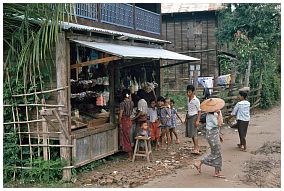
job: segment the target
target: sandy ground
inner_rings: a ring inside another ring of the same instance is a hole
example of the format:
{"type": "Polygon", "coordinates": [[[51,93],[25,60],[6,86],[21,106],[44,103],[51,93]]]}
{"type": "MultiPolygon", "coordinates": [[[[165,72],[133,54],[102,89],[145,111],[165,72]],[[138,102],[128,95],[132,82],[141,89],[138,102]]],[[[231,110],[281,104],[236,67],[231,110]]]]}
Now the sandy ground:
{"type": "MultiPolygon", "coordinates": [[[[268,187],[273,188],[281,187],[280,182],[281,182],[280,173],[281,170],[280,165],[281,154],[280,156],[281,128],[281,115],[280,113],[281,109],[280,105],[268,111],[260,111],[253,115],[248,129],[247,138],[248,151],[246,152],[239,151],[236,146],[239,140],[238,137],[238,133],[233,129],[224,129],[223,131],[225,140],[222,145],[223,157],[223,169],[222,173],[227,177],[223,179],[212,177],[214,172],[214,168],[203,165],[201,175],[197,174],[196,170],[189,166],[182,169],[178,170],[176,174],[155,179],[148,183],[141,186],[142,187],[186,187],[191,188],[196,187],[200,188],[215,187],[228,187],[233,188],[237,187],[241,188],[246,187],[268,187]]],[[[202,144],[204,144],[204,140],[202,140],[202,144]]]]}
{"type": "Polygon", "coordinates": [[[183,188],[216,188],[220,187],[233,188],[255,188],[262,187],[281,188],[280,167],[280,161],[281,157],[280,152],[281,132],[280,113],[281,109],[280,105],[268,110],[264,110],[256,111],[251,120],[247,135],[247,152],[239,151],[236,145],[239,141],[238,134],[234,129],[224,127],[222,131],[224,140],[222,144],[223,162],[223,168],[222,173],[227,177],[224,179],[213,177],[214,168],[203,165],[201,174],[199,175],[192,165],[194,161],[209,152],[208,145],[203,135],[200,135],[200,142],[202,155],[198,156],[191,154],[192,144],[189,138],[184,138],[184,125],[180,125],[177,130],[181,140],[181,144],[174,144],[167,150],[153,151],[154,157],[154,161],[150,163],[145,162],[143,158],[139,159],[133,163],[124,159],[127,156],[123,154],[117,154],[114,160],[106,160],[105,164],[101,165],[93,171],[86,173],[81,173],[74,181],[74,187],[111,187],[115,188],[120,187],[160,188],[178,187],[183,188]]]}

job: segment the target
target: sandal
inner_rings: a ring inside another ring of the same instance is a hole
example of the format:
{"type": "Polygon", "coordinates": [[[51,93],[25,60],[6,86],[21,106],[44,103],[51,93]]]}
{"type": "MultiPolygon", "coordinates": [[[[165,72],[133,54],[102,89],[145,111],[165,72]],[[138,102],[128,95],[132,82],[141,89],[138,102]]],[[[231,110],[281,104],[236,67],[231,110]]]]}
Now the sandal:
{"type": "Polygon", "coordinates": [[[219,174],[214,174],[213,178],[214,177],[219,178],[227,178],[223,175],[219,174]]]}
{"type": "Polygon", "coordinates": [[[246,152],[246,148],[243,146],[239,148],[241,149],[240,150],[244,152],[246,152]]]}
{"type": "Polygon", "coordinates": [[[179,144],[180,142],[178,138],[175,143],[175,144],[179,144]]]}
{"type": "Polygon", "coordinates": [[[197,170],[200,175],[201,173],[201,161],[199,166],[198,164],[197,166],[196,162],[193,164],[196,169],[197,170]]]}
{"type": "Polygon", "coordinates": [[[193,154],[200,155],[200,151],[194,150],[190,153],[193,154]]]}
{"type": "Polygon", "coordinates": [[[241,144],[237,144],[237,147],[240,148],[243,146],[241,144]]]}

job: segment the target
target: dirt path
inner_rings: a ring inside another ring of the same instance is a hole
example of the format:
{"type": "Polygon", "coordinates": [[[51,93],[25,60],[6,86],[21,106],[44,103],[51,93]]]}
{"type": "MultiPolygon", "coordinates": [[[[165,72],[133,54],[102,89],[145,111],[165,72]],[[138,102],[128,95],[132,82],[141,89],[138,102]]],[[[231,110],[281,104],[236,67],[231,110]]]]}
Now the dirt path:
{"type": "MultiPolygon", "coordinates": [[[[194,160],[202,156],[197,156],[190,153],[193,145],[189,139],[184,137],[184,132],[185,128],[183,124],[178,126],[177,131],[180,137],[181,143],[171,145],[168,151],[163,149],[157,151],[153,151],[154,161],[148,164],[144,158],[137,159],[134,163],[124,159],[127,157],[124,153],[119,153],[109,158],[104,159],[104,163],[97,167],[92,171],[78,174],[74,181],[74,187],[111,187],[115,188],[128,187],[139,187],[143,188],[156,187],[181,187],[186,188],[203,187],[227,187],[231,188],[236,187],[240,188],[247,187],[271,187],[275,188],[280,187],[280,170],[280,153],[281,131],[280,114],[281,109],[280,105],[268,111],[261,110],[252,116],[247,136],[248,152],[242,152],[237,149],[236,145],[239,141],[238,134],[234,129],[224,127],[222,131],[224,134],[224,143],[222,144],[223,158],[223,169],[222,174],[226,175],[226,179],[220,179],[212,177],[214,170],[212,167],[202,166],[202,174],[198,175],[196,171],[192,166],[194,160]]],[[[203,156],[208,151],[208,144],[203,135],[200,135],[200,143],[203,156]]]]}
{"type": "MultiPolygon", "coordinates": [[[[281,106],[279,105],[268,111],[261,111],[252,116],[247,135],[248,152],[240,152],[236,147],[238,141],[238,133],[233,129],[228,128],[223,130],[225,140],[222,145],[223,157],[223,169],[222,173],[226,176],[226,179],[214,178],[213,176],[214,168],[203,165],[202,168],[202,172],[199,176],[195,169],[190,166],[177,170],[176,173],[162,177],[157,178],[148,183],[141,186],[145,188],[154,187],[204,187],[228,187],[232,188],[237,187],[241,188],[246,187],[281,187],[280,169],[280,161],[281,123],[280,121],[281,117],[281,106]]],[[[202,139],[202,145],[206,144],[204,139],[202,139]]]]}

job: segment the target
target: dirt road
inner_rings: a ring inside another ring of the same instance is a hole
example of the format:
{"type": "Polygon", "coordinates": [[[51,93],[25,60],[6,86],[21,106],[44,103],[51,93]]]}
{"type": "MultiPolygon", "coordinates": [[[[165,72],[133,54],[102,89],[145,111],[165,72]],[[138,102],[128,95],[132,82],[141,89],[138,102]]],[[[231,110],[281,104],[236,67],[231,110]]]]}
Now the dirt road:
{"type": "MultiPolygon", "coordinates": [[[[175,187],[191,188],[222,187],[238,188],[249,187],[281,187],[280,169],[280,162],[281,122],[281,107],[280,105],[268,111],[261,111],[252,116],[247,135],[248,152],[243,152],[238,150],[235,144],[239,143],[238,134],[234,129],[229,128],[223,130],[225,140],[222,145],[223,157],[223,169],[222,173],[227,177],[223,179],[212,177],[214,172],[214,168],[203,165],[201,175],[197,174],[196,170],[190,166],[180,169],[179,169],[173,174],[157,178],[139,187],[147,188],[152,187],[152,188],[175,187]]],[[[206,142],[203,138],[201,145],[206,144],[206,142]]]]}
{"type": "MultiPolygon", "coordinates": [[[[237,149],[236,144],[239,143],[238,132],[233,129],[224,127],[222,131],[224,134],[224,143],[222,144],[223,162],[223,169],[222,173],[227,177],[223,179],[213,177],[214,168],[203,165],[201,175],[197,174],[196,169],[192,168],[193,161],[200,157],[190,153],[193,145],[189,138],[184,137],[184,133],[185,129],[184,124],[180,124],[177,129],[181,142],[180,144],[174,144],[170,146],[169,150],[161,149],[158,151],[153,151],[154,161],[148,164],[144,158],[138,158],[134,163],[126,160],[127,157],[125,153],[118,153],[115,155],[102,160],[105,161],[92,171],[80,173],[73,181],[74,183],[73,187],[108,187],[117,188],[138,187],[142,188],[171,187],[195,188],[218,187],[236,188],[251,187],[262,187],[279,188],[281,180],[280,175],[281,170],[280,165],[280,161],[281,157],[280,152],[281,132],[280,113],[281,109],[280,105],[267,111],[263,110],[257,111],[252,117],[249,127],[247,137],[247,152],[242,152],[237,149]]],[[[203,135],[199,135],[202,155],[209,151],[208,144],[203,135]]]]}

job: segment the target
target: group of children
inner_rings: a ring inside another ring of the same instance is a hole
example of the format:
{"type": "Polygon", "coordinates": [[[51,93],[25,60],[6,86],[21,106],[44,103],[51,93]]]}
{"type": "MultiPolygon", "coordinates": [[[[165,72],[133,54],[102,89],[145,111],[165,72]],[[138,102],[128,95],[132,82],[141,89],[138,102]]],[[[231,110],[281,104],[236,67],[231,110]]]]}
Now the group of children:
{"type": "Polygon", "coordinates": [[[177,118],[179,118],[181,122],[183,122],[180,116],[178,115],[177,110],[174,106],[174,100],[160,96],[157,100],[151,100],[150,102],[150,106],[147,113],[148,117],[148,121],[143,121],[145,122],[140,123],[140,132],[138,135],[151,137],[151,140],[156,150],[159,150],[160,145],[161,147],[166,143],[167,146],[173,142],[173,133],[175,137],[175,143],[179,145],[179,141],[178,136],[175,129],[176,129],[177,125],[177,118]],[[165,138],[166,136],[166,140],[165,142],[165,138]]]}

